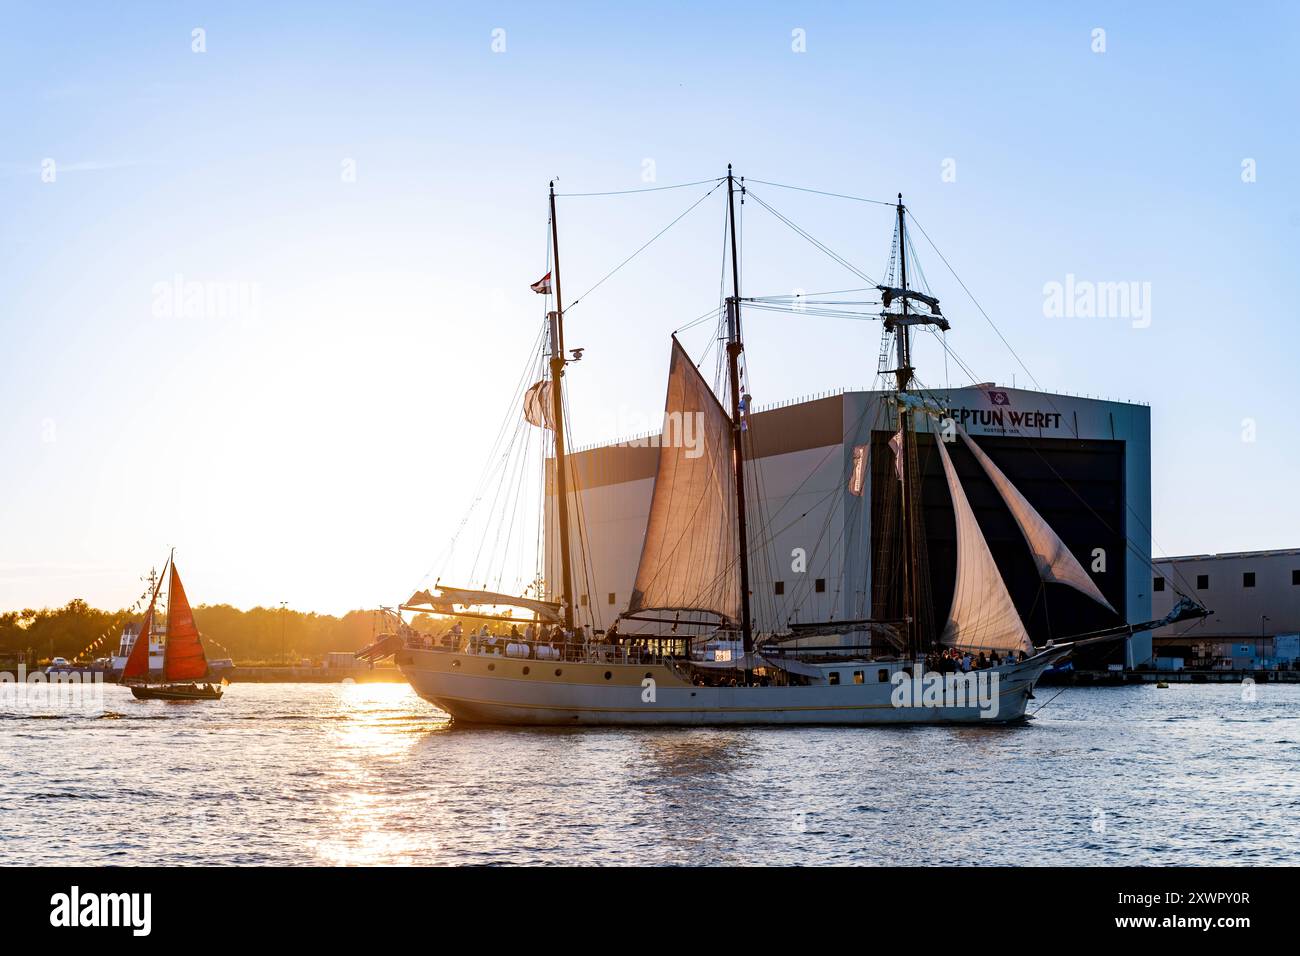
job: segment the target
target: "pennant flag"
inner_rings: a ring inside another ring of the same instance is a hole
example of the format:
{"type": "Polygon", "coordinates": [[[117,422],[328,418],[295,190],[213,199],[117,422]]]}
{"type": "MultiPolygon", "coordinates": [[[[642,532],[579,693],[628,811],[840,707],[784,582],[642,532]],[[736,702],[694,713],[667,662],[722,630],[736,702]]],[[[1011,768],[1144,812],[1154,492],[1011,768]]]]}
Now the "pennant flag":
{"type": "Polygon", "coordinates": [[[898,480],[903,480],[903,470],[902,453],[903,435],[901,430],[890,439],[888,444],[894,453],[895,459],[895,468],[898,480]]]}
{"type": "Polygon", "coordinates": [[[861,498],[864,492],[868,445],[858,445],[853,448],[853,464],[848,489],[851,494],[861,498]]]}
{"type": "Polygon", "coordinates": [[[549,272],[536,282],[530,285],[531,290],[540,294],[550,294],[551,290],[551,273],[549,272]]]}

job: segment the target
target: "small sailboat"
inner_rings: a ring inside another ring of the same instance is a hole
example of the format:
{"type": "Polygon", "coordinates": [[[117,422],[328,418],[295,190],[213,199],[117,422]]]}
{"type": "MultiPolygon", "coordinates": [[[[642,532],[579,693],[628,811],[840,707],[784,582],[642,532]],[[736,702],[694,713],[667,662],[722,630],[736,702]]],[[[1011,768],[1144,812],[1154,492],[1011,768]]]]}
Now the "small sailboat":
{"type": "Polygon", "coordinates": [[[220,700],[223,693],[222,688],[209,680],[208,664],[199,633],[173,556],[169,556],[165,573],[155,584],[148,609],[140,629],[140,635],[151,635],[164,576],[169,581],[166,605],[166,629],[161,684],[149,684],[149,640],[137,639],[123,669],[122,682],[130,687],[135,698],[145,700],[184,701],[220,700]]]}
{"type": "MultiPolygon", "coordinates": [[[[731,282],[719,329],[728,388],[714,390],[674,334],[657,471],[629,606],[604,633],[576,626],[569,508],[558,505],[559,593],[522,596],[481,588],[436,587],[413,594],[401,610],[485,619],[512,627],[512,639],[499,643],[485,628],[465,641],[457,623],[440,646],[413,635],[384,644],[417,693],[461,721],[523,725],[968,724],[1020,722],[1042,674],[1088,644],[1118,639],[1208,612],[1186,597],[1162,621],[1126,622],[1051,526],[954,418],[941,397],[918,385],[913,365],[912,332],[950,329],[937,298],[909,285],[906,208],[898,197],[890,271],[880,286],[882,329],[881,374],[893,378],[889,404],[893,475],[884,498],[892,503],[878,561],[897,570],[896,583],[863,619],[758,626],[752,606],[751,559],[767,534],[759,502],[747,497],[747,462],[752,452],[742,355],[740,294],[735,204],[737,186],[729,167],[726,179],[731,282]],[[977,520],[949,452],[949,444],[973,458],[1017,525],[1042,583],[1067,586],[1106,610],[1111,626],[1035,647],[977,520]],[[955,530],[955,574],[949,606],[936,608],[927,563],[918,431],[925,435],[924,454],[938,456],[955,530]],[[670,440],[671,425],[695,422],[699,444],[670,440]],[[835,639],[828,647],[805,647],[799,639],[813,634],[835,639]]],[[[523,418],[552,435],[555,501],[568,502],[563,385],[566,358],[553,185],[551,195],[551,270],[535,290],[555,297],[548,321],[549,377],[528,389],[523,418]]]]}

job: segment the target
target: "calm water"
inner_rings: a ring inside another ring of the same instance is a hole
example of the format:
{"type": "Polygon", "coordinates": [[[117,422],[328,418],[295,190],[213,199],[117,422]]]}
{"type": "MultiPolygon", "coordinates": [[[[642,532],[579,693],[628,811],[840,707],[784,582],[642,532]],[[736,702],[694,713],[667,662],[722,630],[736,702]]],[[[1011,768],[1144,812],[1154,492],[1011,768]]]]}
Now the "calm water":
{"type": "Polygon", "coordinates": [[[456,728],[403,685],[243,685],[232,686],[220,704],[184,705],[135,701],[124,688],[107,687],[109,715],[41,719],[0,715],[0,864],[633,863],[711,864],[1036,863],[1091,864],[1300,863],[1300,840],[1294,824],[1300,805],[1300,686],[1259,686],[1255,703],[1244,702],[1236,685],[1065,689],[1027,727],[950,729],[527,730],[456,728]]]}

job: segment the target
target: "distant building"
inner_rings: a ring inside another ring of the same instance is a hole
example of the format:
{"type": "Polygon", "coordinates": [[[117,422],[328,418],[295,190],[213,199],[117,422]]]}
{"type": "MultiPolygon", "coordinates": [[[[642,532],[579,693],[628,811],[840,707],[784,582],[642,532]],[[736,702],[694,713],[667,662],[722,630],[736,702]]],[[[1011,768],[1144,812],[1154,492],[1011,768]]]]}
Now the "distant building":
{"type": "Polygon", "coordinates": [[[1183,660],[1186,668],[1256,669],[1293,668],[1300,657],[1300,549],[1275,550],[1171,557],[1154,561],[1157,571],[1152,583],[1153,615],[1159,617],[1168,611],[1180,591],[1201,602],[1212,612],[1206,620],[1184,622],[1157,630],[1154,635],[1156,656],[1183,660]]]}
{"type": "MultiPolygon", "coordinates": [[[[758,630],[778,629],[792,623],[890,616],[891,589],[900,579],[896,553],[883,563],[881,541],[894,467],[889,441],[896,427],[885,391],[849,391],[757,411],[747,420],[753,448],[748,482],[751,496],[751,581],[752,605],[758,630]],[[865,449],[867,460],[861,496],[848,488],[856,449],[865,449]],[[807,555],[802,571],[791,558],[798,548],[807,555]]],[[[1150,408],[1142,405],[987,385],[926,392],[942,403],[1055,530],[1126,622],[1151,620],[1150,523],[1150,408]]],[[[588,560],[585,570],[575,563],[578,622],[608,627],[629,602],[642,545],[658,461],[657,436],[579,450],[570,456],[577,492],[570,491],[571,526],[581,535],[588,560]]],[[[989,546],[1004,573],[1008,589],[1035,643],[1114,625],[1117,617],[1068,587],[1042,584],[1015,521],[970,451],[957,442],[948,448],[989,546]]],[[[928,421],[918,415],[918,450],[933,605],[941,619],[952,601],[956,551],[952,506],[928,421]]],[[[1142,665],[1151,658],[1150,634],[1142,634],[1126,648],[1121,641],[1087,650],[1085,665],[1142,665]]],[[[549,595],[560,592],[554,483],[548,473],[545,575],[549,595]]]]}
{"type": "Polygon", "coordinates": [[[354,653],[349,651],[343,652],[327,652],[324,656],[324,666],[328,668],[353,668],[357,666],[357,662],[354,653]]]}

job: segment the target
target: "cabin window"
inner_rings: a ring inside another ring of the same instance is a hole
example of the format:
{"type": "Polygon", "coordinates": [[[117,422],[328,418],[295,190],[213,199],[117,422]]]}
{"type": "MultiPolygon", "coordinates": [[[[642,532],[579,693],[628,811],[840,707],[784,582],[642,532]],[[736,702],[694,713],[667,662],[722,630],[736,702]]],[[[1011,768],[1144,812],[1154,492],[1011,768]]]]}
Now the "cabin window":
{"type": "Polygon", "coordinates": [[[1254,588],[1256,583],[1255,577],[1256,577],[1254,572],[1244,572],[1242,576],[1242,584],[1243,588],[1254,588]]]}
{"type": "Polygon", "coordinates": [[[838,671],[832,671],[828,673],[828,683],[832,685],[836,685],[840,684],[840,675],[838,671]]]}
{"type": "Polygon", "coordinates": [[[1300,569],[1292,569],[1292,586],[1300,586],[1300,569]]]}
{"type": "Polygon", "coordinates": [[[825,591],[825,579],[821,578],[815,579],[815,592],[821,593],[825,591]]]}
{"type": "Polygon", "coordinates": [[[589,602],[589,596],[586,594],[582,594],[580,597],[580,606],[588,606],[589,602]]]}
{"type": "Polygon", "coordinates": [[[853,671],[853,684],[864,684],[865,682],[864,671],[853,671]]]}
{"type": "Polygon", "coordinates": [[[612,672],[606,671],[604,674],[604,679],[609,681],[612,677],[612,672]]]}
{"type": "Polygon", "coordinates": [[[774,581],[774,595],[784,595],[784,581],[774,581]]]}
{"type": "Polygon", "coordinates": [[[1199,574],[1196,578],[1196,588],[1199,590],[1206,590],[1209,586],[1209,574],[1199,574]]]}
{"type": "Polygon", "coordinates": [[[612,592],[608,594],[608,604],[614,605],[616,601],[616,594],[612,592]]]}
{"type": "Polygon", "coordinates": [[[878,670],[878,682],[884,683],[889,682],[889,670],[886,668],[882,668],[878,670]]]}
{"type": "Polygon", "coordinates": [[[1153,592],[1163,592],[1165,589],[1165,578],[1158,576],[1154,578],[1153,587],[1153,592]]]}

